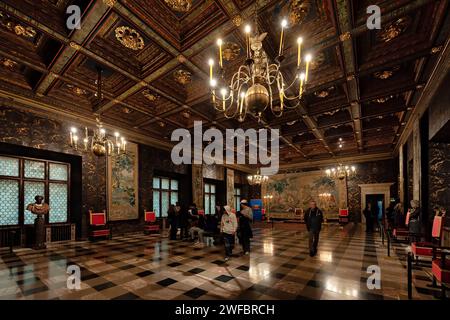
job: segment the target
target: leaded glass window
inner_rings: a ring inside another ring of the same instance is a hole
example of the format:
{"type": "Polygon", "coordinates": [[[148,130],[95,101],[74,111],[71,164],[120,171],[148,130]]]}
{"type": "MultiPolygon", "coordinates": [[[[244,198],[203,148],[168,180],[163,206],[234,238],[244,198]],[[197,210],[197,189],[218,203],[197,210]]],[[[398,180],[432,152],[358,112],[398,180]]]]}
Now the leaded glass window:
{"type": "Polygon", "coordinates": [[[68,181],[68,167],[66,164],[62,164],[50,163],[49,166],[49,175],[50,180],[68,181]]]}
{"type": "Polygon", "coordinates": [[[26,178],[45,179],[45,162],[28,160],[24,160],[24,177],[26,178]]]}
{"type": "Polygon", "coordinates": [[[49,207],[50,205],[49,221],[51,223],[59,223],[66,222],[68,214],[67,215],[68,207],[68,188],[67,184],[63,183],[49,183],[49,207]]]}
{"type": "Polygon", "coordinates": [[[15,158],[7,157],[0,156],[0,176],[7,176],[18,177],[19,175],[19,159],[15,158]]]}
{"type": "Polygon", "coordinates": [[[167,212],[171,204],[175,205],[178,201],[178,181],[170,178],[160,177],[153,177],[153,211],[156,213],[157,217],[167,217],[167,212]]]}
{"type": "Polygon", "coordinates": [[[18,216],[19,208],[19,181],[13,180],[0,179],[0,225],[17,225],[19,222],[19,214],[18,216]]]}

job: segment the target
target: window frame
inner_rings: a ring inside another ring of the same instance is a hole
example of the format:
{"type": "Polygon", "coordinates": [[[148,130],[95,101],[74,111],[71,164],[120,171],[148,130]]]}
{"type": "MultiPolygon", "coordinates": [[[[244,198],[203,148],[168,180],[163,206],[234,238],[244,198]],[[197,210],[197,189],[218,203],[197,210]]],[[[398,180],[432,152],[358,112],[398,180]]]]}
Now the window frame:
{"type": "Polygon", "coordinates": [[[234,189],[234,201],[235,209],[236,211],[240,211],[240,202],[242,198],[242,188],[239,186],[235,186],[234,189]],[[239,193],[237,193],[237,190],[239,190],[239,193]]]}
{"type": "Polygon", "coordinates": [[[209,210],[210,210],[209,214],[215,214],[215,207],[217,199],[217,185],[213,183],[208,182],[204,182],[203,189],[203,201],[205,213],[206,215],[207,210],[206,199],[206,195],[210,196],[209,197],[209,210]],[[213,204],[211,201],[211,196],[214,195],[215,201],[213,204]],[[205,191],[206,187],[207,184],[209,187],[209,192],[207,192],[205,191]],[[214,192],[211,192],[211,186],[214,186],[214,192]]]}
{"type": "Polygon", "coordinates": [[[157,218],[166,218],[167,216],[167,211],[163,216],[162,207],[162,196],[163,192],[168,192],[169,204],[169,205],[173,203],[171,203],[172,195],[173,193],[177,193],[177,203],[179,200],[179,191],[180,183],[179,179],[169,177],[161,175],[156,175],[152,177],[152,203],[153,211],[157,211],[154,207],[154,199],[153,199],[155,192],[158,192],[159,196],[159,216],[157,213],[157,218]],[[163,188],[162,187],[162,180],[165,179],[169,180],[169,189],[163,188]],[[159,188],[155,188],[154,185],[154,179],[159,179],[159,188]],[[172,181],[176,181],[177,183],[177,189],[172,189],[172,181]]]}
{"type": "Polygon", "coordinates": [[[43,194],[45,203],[50,205],[49,190],[51,183],[65,184],[67,187],[67,218],[65,222],[49,222],[49,215],[45,215],[45,224],[54,224],[69,223],[71,215],[70,209],[71,183],[71,164],[64,162],[27,157],[4,154],[0,154],[1,157],[18,159],[19,163],[19,176],[8,176],[0,175],[0,180],[14,180],[19,182],[19,201],[18,224],[10,225],[0,225],[0,228],[5,227],[20,227],[29,226],[33,224],[25,224],[25,182],[35,182],[44,183],[44,194],[43,194]],[[25,177],[25,161],[44,162],[44,178],[31,178],[25,177]],[[67,180],[56,180],[50,179],[50,164],[67,165],[67,180]]]}

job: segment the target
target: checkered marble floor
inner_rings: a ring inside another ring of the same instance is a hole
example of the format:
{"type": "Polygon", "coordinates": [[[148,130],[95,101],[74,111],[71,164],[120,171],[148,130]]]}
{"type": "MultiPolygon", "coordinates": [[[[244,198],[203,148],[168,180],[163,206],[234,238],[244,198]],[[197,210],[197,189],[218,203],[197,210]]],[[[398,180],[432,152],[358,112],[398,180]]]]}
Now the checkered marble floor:
{"type": "MultiPolygon", "coordinates": [[[[395,243],[390,257],[386,257],[386,250],[378,234],[367,235],[361,225],[348,225],[344,228],[332,224],[324,226],[320,239],[318,256],[311,258],[308,254],[308,237],[304,225],[283,223],[276,223],[273,230],[269,224],[255,224],[252,251],[249,256],[241,255],[241,249],[238,244],[234,250],[235,256],[225,263],[223,246],[198,248],[189,242],[173,241],[164,236],[155,235],[133,234],[97,242],[68,242],[49,245],[46,250],[17,249],[11,254],[2,250],[0,257],[0,299],[200,299],[407,299],[406,246],[395,243]],[[78,265],[81,270],[81,290],[68,290],[66,268],[70,265],[78,265]],[[371,265],[378,265],[381,269],[381,289],[368,290],[367,285],[367,267],[371,265]]],[[[426,267],[416,267],[414,271],[413,299],[432,299],[439,294],[439,290],[431,288],[426,267]]]]}

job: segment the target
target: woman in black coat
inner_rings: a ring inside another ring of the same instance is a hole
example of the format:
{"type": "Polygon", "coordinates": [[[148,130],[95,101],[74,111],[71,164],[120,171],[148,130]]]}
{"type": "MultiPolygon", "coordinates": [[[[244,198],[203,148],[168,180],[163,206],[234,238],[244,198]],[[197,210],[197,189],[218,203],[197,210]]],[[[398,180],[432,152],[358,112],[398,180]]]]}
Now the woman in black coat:
{"type": "Polygon", "coordinates": [[[371,203],[367,203],[366,207],[363,212],[366,222],[366,232],[373,232],[373,224],[374,220],[373,216],[373,212],[372,208],[371,203]]]}

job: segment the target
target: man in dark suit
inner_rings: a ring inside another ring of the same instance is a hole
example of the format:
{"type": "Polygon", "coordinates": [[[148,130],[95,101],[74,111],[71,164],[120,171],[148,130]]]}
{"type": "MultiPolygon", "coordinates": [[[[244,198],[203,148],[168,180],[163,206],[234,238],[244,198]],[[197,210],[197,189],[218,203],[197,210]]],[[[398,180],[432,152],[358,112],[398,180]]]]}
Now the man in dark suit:
{"type": "Polygon", "coordinates": [[[304,218],[309,235],[309,244],[310,256],[312,257],[317,254],[317,250],[319,239],[319,235],[321,230],[321,226],[323,221],[323,214],[321,210],[317,206],[316,202],[313,199],[310,203],[310,207],[307,210],[305,214],[304,218]]]}

